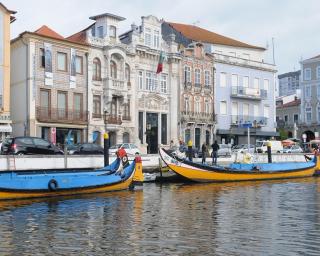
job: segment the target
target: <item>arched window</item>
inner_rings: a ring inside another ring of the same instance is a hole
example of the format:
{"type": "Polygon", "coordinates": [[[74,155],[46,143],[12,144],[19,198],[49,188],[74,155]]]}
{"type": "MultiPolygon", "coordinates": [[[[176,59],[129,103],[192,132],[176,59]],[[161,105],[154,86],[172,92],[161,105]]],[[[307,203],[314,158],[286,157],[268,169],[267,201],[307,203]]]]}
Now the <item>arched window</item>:
{"type": "Polygon", "coordinates": [[[117,78],[117,66],[115,62],[114,61],[110,61],[110,74],[111,78],[117,79],[115,78],[117,78]]]}
{"type": "Polygon", "coordinates": [[[130,68],[128,64],[125,64],[125,78],[127,82],[130,82],[130,68]]]}
{"type": "Polygon", "coordinates": [[[100,58],[94,58],[93,63],[93,75],[92,79],[97,81],[101,81],[101,63],[99,59],[100,58]]]}

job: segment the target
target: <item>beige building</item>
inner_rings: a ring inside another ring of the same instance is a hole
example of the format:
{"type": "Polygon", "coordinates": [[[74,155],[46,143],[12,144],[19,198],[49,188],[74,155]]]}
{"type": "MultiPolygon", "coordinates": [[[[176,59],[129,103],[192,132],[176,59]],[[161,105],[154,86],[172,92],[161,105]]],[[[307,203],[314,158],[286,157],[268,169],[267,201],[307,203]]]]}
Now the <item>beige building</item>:
{"type": "Polygon", "coordinates": [[[17,12],[9,10],[0,2],[0,34],[1,32],[0,39],[0,142],[7,136],[11,134],[12,130],[11,123],[12,123],[11,119],[10,108],[10,24],[16,19],[11,15],[17,12]]]}
{"type": "Polygon", "coordinates": [[[24,32],[11,42],[11,65],[16,70],[11,76],[11,105],[13,125],[13,136],[35,136],[48,139],[57,144],[65,144],[68,139],[75,143],[80,143],[86,141],[88,136],[87,85],[87,68],[88,46],[85,44],[75,43],[65,38],[46,26],[43,26],[34,32],[24,32]]]}

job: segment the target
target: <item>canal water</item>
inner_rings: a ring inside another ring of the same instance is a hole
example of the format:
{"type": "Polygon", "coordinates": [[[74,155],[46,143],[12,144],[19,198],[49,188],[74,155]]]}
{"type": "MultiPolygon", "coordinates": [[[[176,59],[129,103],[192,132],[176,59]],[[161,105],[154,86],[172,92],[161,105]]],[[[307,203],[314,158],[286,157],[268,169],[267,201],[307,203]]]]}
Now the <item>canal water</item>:
{"type": "Polygon", "coordinates": [[[248,182],[213,184],[144,184],[144,191],[127,191],[96,195],[27,201],[0,202],[0,255],[319,255],[320,247],[320,205],[319,192],[320,178],[308,178],[282,181],[248,182]]]}

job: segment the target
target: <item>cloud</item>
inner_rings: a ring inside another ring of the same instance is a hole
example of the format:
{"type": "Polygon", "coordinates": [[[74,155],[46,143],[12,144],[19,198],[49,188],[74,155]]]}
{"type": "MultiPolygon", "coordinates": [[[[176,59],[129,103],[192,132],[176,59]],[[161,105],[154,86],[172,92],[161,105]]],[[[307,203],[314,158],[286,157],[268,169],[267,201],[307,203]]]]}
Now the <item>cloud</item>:
{"type": "Polygon", "coordinates": [[[200,0],[196,1],[192,0],[164,0],[155,2],[144,0],[107,0],[92,0],[88,1],[82,0],[58,0],[54,1],[48,0],[31,0],[27,1],[15,0],[4,0],[3,3],[9,8],[17,11],[17,21],[12,24],[12,34],[13,38],[25,30],[33,31],[45,23],[62,35],[67,36],[79,31],[91,24],[90,16],[106,12],[112,13],[127,18],[121,24],[121,32],[128,30],[132,21],[139,25],[141,16],[152,14],[165,20],[191,24],[197,22],[198,26],[248,43],[265,47],[268,40],[270,47],[272,37],[275,38],[275,57],[279,72],[286,72],[299,67],[298,62],[302,56],[308,58],[320,53],[320,37],[317,36],[320,19],[318,12],[320,5],[319,0],[281,0],[240,0],[200,0]]]}

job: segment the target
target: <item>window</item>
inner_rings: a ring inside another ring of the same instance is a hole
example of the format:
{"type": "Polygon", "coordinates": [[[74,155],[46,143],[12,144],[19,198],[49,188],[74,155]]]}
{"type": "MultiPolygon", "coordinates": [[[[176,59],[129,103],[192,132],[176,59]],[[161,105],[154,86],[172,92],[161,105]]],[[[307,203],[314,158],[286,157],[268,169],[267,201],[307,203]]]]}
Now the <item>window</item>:
{"type": "Polygon", "coordinates": [[[243,57],[243,58],[249,60],[250,59],[250,55],[249,54],[245,54],[244,52],[243,57]]]}
{"type": "Polygon", "coordinates": [[[200,69],[195,69],[195,85],[199,85],[198,86],[201,84],[201,73],[200,69]]]}
{"type": "Polygon", "coordinates": [[[57,55],[57,69],[60,71],[67,71],[67,55],[66,53],[58,52],[57,55]]]}
{"type": "Polygon", "coordinates": [[[110,63],[110,74],[111,78],[116,79],[117,77],[117,66],[115,62],[111,60],[110,63]]]}
{"type": "Polygon", "coordinates": [[[305,68],[304,71],[304,80],[311,80],[311,69],[309,68],[305,68]]]}
{"type": "Polygon", "coordinates": [[[294,114],[293,118],[294,122],[298,122],[299,118],[299,114],[294,114]]]}
{"type": "Polygon", "coordinates": [[[259,117],[259,106],[258,105],[254,105],[254,114],[253,112],[254,116],[255,117],[259,117]]]}
{"type": "Polygon", "coordinates": [[[163,75],[162,73],[161,78],[161,86],[160,84],[161,88],[159,89],[161,89],[161,93],[167,93],[167,75],[163,75]]]}
{"type": "Polygon", "coordinates": [[[139,89],[142,90],[143,90],[143,72],[141,71],[138,72],[138,77],[139,89]]]}
{"type": "Polygon", "coordinates": [[[152,79],[153,77],[152,82],[152,89],[150,90],[154,91],[157,91],[158,89],[158,83],[157,74],[155,73],[153,73],[152,79]]]}
{"type": "Polygon", "coordinates": [[[99,95],[93,95],[93,117],[101,117],[101,96],[99,95]]]}
{"type": "Polygon", "coordinates": [[[145,28],[145,45],[150,46],[151,46],[151,29],[147,28],[145,28]]]}
{"type": "Polygon", "coordinates": [[[44,68],[45,66],[45,58],[44,49],[42,48],[40,48],[40,52],[39,53],[40,57],[39,61],[40,65],[40,67],[44,68]]]}
{"type": "Polygon", "coordinates": [[[62,119],[66,118],[67,116],[67,92],[60,92],[62,91],[58,92],[58,98],[57,102],[58,110],[58,117],[62,119]]]}
{"type": "Polygon", "coordinates": [[[159,31],[155,30],[154,33],[154,46],[155,48],[159,48],[160,43],[158,42],[160,42],[159,39],[159,31]]]}
{"type": "Polygon", "coordinates": [[[205,87],[210,87],[210,72],[206,70],[205,73],[205,87]]]}
{"type": "Polygon", "coordinates": [[[83,57],[79,56],[76,56],[76,73],[79,74],[83,74],[83,57]]]}
{"type": "Polygon", "coordinates": [[[209,114],[210,112],[210,102],[206,100],[205,103],[205,113],[209,114]]]}
{"type": "Polygon", "coordinates": [[[305,88],[305,97],[307,98],[311,98],[311,86],[307,85],[305,88]]]}
{"type": "Polygon", "coordinates": [[[116,38],[116,27],[114,26],[110,26],[109,29],[109,36],[115,38],[116,38]]]}
{"type": "Polygon", "coordinates": [[[127,82],[130,82],[130,68],[128,64],[125,64],[125,78],[127,82]]]}
{"type": "Polygon", "coordinates": [[[103,32],[103,26],[99,26],[97,29],[97,33],[99,38],[103,38],[104,37],[103,32]]]}
{"type": "Polygon", "coordinates": [[[263,88],[267,93],[269,89],[269,80],[268,79],[264,79],[263,88]]]}
{"type": "Polygon", "coordinates": [[[50,100],[51,96],[50,94],[50,90],[48,90],[40,89],[40,115],[42,115],[46,117],[49,117],[50,113],[51,102],[50,100]]]}
{"type": "Polygon", "coordinates": [[[288,115],[285,115],[284,117],[284,121],[287,122],[288,122],[288,115]]]}
{"type": "Polygon", "coordinates": [[[96,57],[93,61],[93,77],[92,79],[97,81],[101,81],[101,63],[99,59],[97,58],[96,57]]]}
{"type": "Polygon", "coordinates": [[[222,87],[226,87],[227,82],[226,81],[226,73],[220,73],[220,86],[222,87]]]}
{"type": "Polygon", "coordinates": [[[221,101],[220,104],[220,114],[223,115],[227,115],[227,105],[226,101],[221,101]]]}
{"type": "Polygon", "coordinates": [[[246,121],[248,121],[249,111],[249,104],[245,103],[244,102],[242,108],[243,106],[243,112],[242,110],[243,115],[246,119],[246,121]]]}
{"type": "Polygon", "coordinates": [[[253,88],[258,89],[259,89],[259,78],[254,78],[254,81],[253,88]]]}
{"type": "Polygon", "coordinates": [[[78,118],[76,119],[81,119],[83,112],[82,114],[83,106],[83,95],[78,93],[75,93],[74,96],[74,103],[73,101],[74,107],[73,106],[74,110],[74,117],[78,118]]]}
{"type": "Polygon", "coordinates": [[[317,74],[317,79],[320,79],[320,66],[317,66],[317,70],[316,68],[317,72],[316,71],[317,74]]]}
{"type": "Polygon", "coordinates": [[[244,76],[243,79],[243,87],[248,88],[249,86],[249,77],[248,76],[244,76]]]}
{"type": "Polygon", "coordinates": [[[185,105],[184,103],[185,107],[185,112],[189,112],[190,111],[190,107],[189,98],[185,98],[185,105]]]}
{"type": "Polygon", "coordinates": [[[195,100],[195,111],[196,113],[200,113],[201,112],[200,101],[198,98],[195,100]]]}
{"type": "Polygon", "coordinates": [[[47,141],[43,139],[37,138],[33,138],[34,143],[36,146],[47,147],[47,148],[51,146],[51,144],[47,141]]]}
{"type": "Polygon", "coordinates": [[[265,118],[269,118],[269,106],[264,106],[264,116],[265,118]]]}
{"type": "Polygon", "coordinates": [[[189,66],[185,66],[184,71],[184,79],[185,83],[190,83],[191,81],[191,68],[189,66]]]}
{"type": "Polygon", "coordinates": [[[161,114],[161,144],[167,144],[167,114],[161,114]]]}
{"type": "Polygon", "coordinates": [[[238,75],[234,74],[232,74],[232,87],[237,87],[238,85],[238,75]]]}
{"type": "Polygon", "coordinates": [[[317,87],[317,97],[320,98],[320,84],[318,84],[317,87]]]}
{"type": "Polygon", "coordinates": [[[152,73],[150,72],[146,72],[146,90],[152,90],[152,73]]]}
{"type": "Polygon", "coordinates": [[[91,29],[91,34],[94,38],[96,35],[95,30],[95,26],[94,25],[91,29]]]}
{"type": "Polygon", "coordinates": [[[125,106],[124,107],[123,116],[126,120],[130,120],[130,99],[128,99],[128,103],[123,105],[125,106]]]}
{"type": "Polygon", "coordinates": [[[311,107],[308,107],[304,110],[306,110],[306,122],[310,123],[312,118],[312,111],[311,107]]]}

